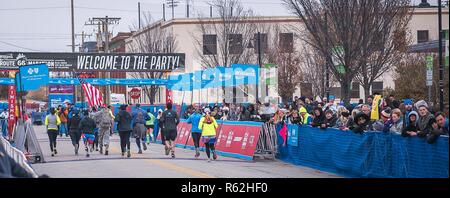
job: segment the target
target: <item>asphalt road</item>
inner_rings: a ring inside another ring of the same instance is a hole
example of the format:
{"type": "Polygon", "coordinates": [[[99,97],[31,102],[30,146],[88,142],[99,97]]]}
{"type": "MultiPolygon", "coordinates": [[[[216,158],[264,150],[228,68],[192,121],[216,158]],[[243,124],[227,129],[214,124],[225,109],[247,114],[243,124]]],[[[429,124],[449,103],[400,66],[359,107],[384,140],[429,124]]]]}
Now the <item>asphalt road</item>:
{"type": "Polygon", "coordinates": [[[54,157],[50,157],[50,151],[48,139],[44,126],[35,126],[36,134],[41,147],[44,153],[46,163],[34,164],[32,166],[39,175],[46,174],[55,178],[333,178],[339,176],[309,168],[293,165],[276,160],[259,160],[251,161],[219,156],[218,161],[207,162],[205,152],[201,153],[200,159],[194,159],[194,151],[188,149],[176,148],[176,159],[172,159],[168,156],[164,155],[164,147],[160,144],[150,144],[149,149],[142,154],[137,154],[138,150],[133,138],[131,144],[132,156],[129,158],[120,156],[120,145],[118,135],[114,135],[111,140],[110,153],[108,156],[102,155],[98,152],[94,152],[89,158],[85,157],[84,147],[81,141],[80,152],[76,157],[69,137],[62,137],[58,136],[57,143],[58,154],[54,157]]]}

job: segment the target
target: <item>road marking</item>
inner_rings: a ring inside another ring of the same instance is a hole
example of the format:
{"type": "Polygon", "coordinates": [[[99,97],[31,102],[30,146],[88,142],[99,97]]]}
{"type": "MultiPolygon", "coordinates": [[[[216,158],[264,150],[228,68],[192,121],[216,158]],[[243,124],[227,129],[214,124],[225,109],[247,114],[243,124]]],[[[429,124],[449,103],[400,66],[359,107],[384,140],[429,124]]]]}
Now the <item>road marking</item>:
{"type": "MultiPolygon", "coordinates": [[[[154,159],[150,159],[152,160],[144,160],[150,163],[167,169],[171,169],[178,172],[196,177],[203,178],[215,178],[215,177],[202,172],[198,171],[188,168],[176,165],[168,162],[163,162],[165,161],[154,159]]],[[[121,151],[115,147],[110,147],[110,150],[114,152],[118,152],[120,153],[121,151]]]]}

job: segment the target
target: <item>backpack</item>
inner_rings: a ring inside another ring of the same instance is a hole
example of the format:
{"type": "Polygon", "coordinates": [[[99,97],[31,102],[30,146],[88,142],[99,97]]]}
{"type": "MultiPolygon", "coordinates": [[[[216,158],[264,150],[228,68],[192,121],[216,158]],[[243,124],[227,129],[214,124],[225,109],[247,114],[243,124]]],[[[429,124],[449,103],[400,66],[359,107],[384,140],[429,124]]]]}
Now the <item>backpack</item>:
{"type": "Polygon", "coordinates": [[[109,119],[109,115],[107,113],[103,112],[102,111],[100,126],[103,128],[107,128],[111,127],[111,119],[109,119]]]}

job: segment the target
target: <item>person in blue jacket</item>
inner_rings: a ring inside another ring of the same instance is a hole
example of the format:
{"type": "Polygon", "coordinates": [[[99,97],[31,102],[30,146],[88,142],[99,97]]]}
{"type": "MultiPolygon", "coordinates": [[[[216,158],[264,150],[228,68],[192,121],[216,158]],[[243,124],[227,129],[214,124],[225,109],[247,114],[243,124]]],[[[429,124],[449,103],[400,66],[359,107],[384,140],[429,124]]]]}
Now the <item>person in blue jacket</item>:
{"type": "Polygon", "coordinates": [[[200,155],[199,144],[202,132],[198,127],[201,117],[202,119],[201,109],[197,106],[195,106],[195,110],[193,114],[192,114],[188,117],[187,122],[189,124],[191,124],[191,131],[194,144],[196,153],[194,158],[198,158],[200,155]]]}

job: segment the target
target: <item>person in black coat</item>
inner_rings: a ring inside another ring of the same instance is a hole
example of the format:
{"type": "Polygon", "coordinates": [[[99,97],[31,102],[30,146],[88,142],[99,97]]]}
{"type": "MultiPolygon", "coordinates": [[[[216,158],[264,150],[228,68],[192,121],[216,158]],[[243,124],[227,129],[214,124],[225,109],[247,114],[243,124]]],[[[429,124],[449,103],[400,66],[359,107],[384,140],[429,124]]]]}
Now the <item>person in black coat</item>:
{"type": "Polygon", "coordinates": [[[81,138],[81,132],[79,128],[80,123],[81,121],[81,117],[79,116],[79,112],[78,110],[74,110],[72,111],[71,112],[72,115],[71,115],[68,121],[68,125],[69,133],[74,149],[75,155],[78,155],[79,146],[79,142],[81,138]]]}
{"type": "Polygon", "coordinates": [[[332,110],[327,110],[325,113],[325,121],[326,127],[334,127],[336,125],[337,119],[337,118],[332,110]]]}
{"type": "Polygon", "coordinates": [[[437,141],[438,138],[442,135],[448,135],[449,131],[447,127],[446,129],[445,122],[445,114],[441,112],[437,112],[435,118],[431,118],[429,122],[429,125],[426,140],[427,138],[427,142],[431,144],[437,141]]]}
{"type": "Polygon", "coordinates": [[[408,137],[417,136],[417,132],[419,128],[418,123],[418,117],[419,117],[417,112],[416,111],[412,111],[408,114],[407,119],[408,117],[408,123],[402,130],[402,136],[404,137],[408,137]]]}
{"type": "Polygon", "coordinates": [[[319,107],[315,107],[313,112],[314,114],[314,118],[311,124],[312,128],[313,127],[327,128],[325,120],[325,116],[322,110],[323,109],[319,107]]]}
{"type": "Polygon", "coordinates": [[[79,124],[79,128],[81,131],[83,138],[84,143],[85,145],[86,157],[88,157],[90,156],[89,151],[92,153],[94,149],[95,133],[94,131],[96,127],[96,122],[90,117],[89,116],[89,112],[85,110],[83,119],[81,120],[79,124]]]}
{"type": "Polygon", "coordinates": [[[121,149],[121,153],[123,157],[125,153],[126,151],[127,153],[127,157],[131,157],[130,142],[130,138],[132,131],[131,123],[132,121],[132,117],[130,113],[126,111],[127,105],[121,105],[120,110],[115,117],[114,121],[118,123],[117,126],[119,133],[121,149]]]}
{"type": "Polygon", "coordinates": [[[362,134],[366,129],[367,131],[367,127],[369,123],[370,119],[368,115],[362,112],[360,112],[354,117],[353,122],[353,127],[352,125],[350,129],[353,130],[354,133],[362,134]]]}

